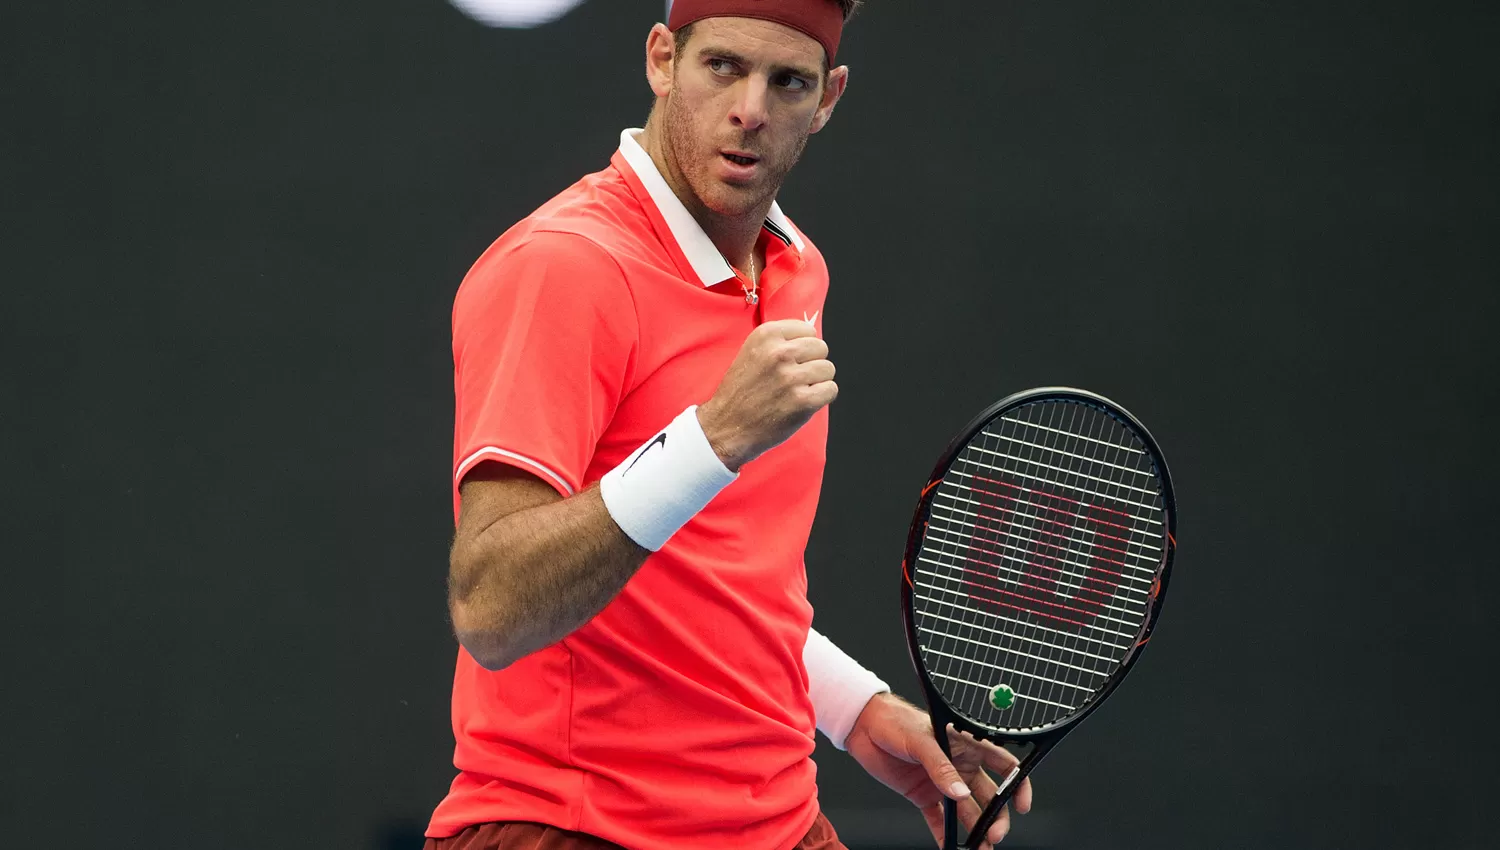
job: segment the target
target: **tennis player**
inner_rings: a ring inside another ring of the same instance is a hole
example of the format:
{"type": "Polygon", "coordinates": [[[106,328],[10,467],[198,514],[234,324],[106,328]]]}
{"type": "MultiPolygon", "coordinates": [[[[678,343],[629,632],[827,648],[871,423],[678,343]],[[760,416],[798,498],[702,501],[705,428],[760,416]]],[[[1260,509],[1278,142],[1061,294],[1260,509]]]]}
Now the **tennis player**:
{"type": "MultiPolygon", "coordinates": [[[[942,794],[959,801],[962,821],[970,826],[1016,760],[1004,749],[950,732],[951,762],[934,740],[929,718],[813,629],[803,556],[819,497],[835,371],[821,333],[829,276],[822,255],[774,201],[811,135],[826,126],[849,80],[849,68],[833,64],[844,23],[858,0],[679,0],[646,39],[646,72],[656,100],[644,130],[626,130],[608,167],[584,178],[506,232],[477,261],[457,293],[453,319],[456,407],[454,478],[457,530],[450,563],[450,613],[460,644],[452,700],[457,775],[427,830],[429,850],[497,848],[842,848],[820,811],[812,756],[816,727],[875,777],[916,804],[940,839],[942,794]]],[[[1010,826],[1004,815],[986,838],[998,843],[1010,826]]],[[[1014,799],[1018,812],[1031,807],[1029,784],[1014,799]]]]}

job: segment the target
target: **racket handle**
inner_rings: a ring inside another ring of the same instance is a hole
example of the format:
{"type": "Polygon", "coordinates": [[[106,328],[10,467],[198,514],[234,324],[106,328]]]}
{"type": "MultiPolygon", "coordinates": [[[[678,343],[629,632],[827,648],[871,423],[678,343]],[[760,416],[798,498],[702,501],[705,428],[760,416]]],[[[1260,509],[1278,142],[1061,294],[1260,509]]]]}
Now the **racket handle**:
{"type": "Polygon", "coordinates": [[[1023,765],[1018,764],[998,787],[997,792],[979,818],[970,832],[965,850],[977,850],[984,841],[986,834],[1004,810],[1007,803],[1018,787],[1023,776],[1022,771],[1023,765]]]}
{"type": "MultiPolygon", "coordinates": [[[[957,811],[957,802],[944,795],[941,801],[943,811],[944,833],[942,850],[962,850],[957,811]]],[[[948,721],[939,715],[932,715],[934,736],[945,757],[951,761],[952,755],[950,743],[947,732],[948,721]]]]}

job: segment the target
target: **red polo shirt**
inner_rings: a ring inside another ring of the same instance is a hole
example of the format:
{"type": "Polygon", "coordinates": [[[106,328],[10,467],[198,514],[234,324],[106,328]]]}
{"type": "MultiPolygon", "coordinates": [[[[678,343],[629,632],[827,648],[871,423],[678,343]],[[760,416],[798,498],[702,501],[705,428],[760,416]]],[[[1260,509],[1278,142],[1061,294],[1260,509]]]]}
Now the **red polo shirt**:
{"type": "MultiPolygon", "coordinates": [[[[578,631],[498,672],[487,672],[460,648],[452,700],[457,776],[426,832],[443,838],[476,823],[512,820],[540,822],[593,835],[638,850],[675,850],[697,846],[794,847],[815,820],[814,718],[802,656],[811,619],[803,557],[820,490],[827,433],[826,408],[785,443],[743,467],[740,477],[646,561],[616,599],[578,631]]],[[[463,476],[482,461],[497,461],[528,470],[568,497],[596,481],[688,406],[709,399],[747,336],[762,321],[796,317],[820,324],[829,279],[821,254],[775,207],[760,237],[767,250],[758,307],[747,304],[740,279],[669,188],[629,130],[609,167],[581,180],[504,234],[480,257],[457,293],[453,317],[456,408],[454,500],[463,476]]]]}

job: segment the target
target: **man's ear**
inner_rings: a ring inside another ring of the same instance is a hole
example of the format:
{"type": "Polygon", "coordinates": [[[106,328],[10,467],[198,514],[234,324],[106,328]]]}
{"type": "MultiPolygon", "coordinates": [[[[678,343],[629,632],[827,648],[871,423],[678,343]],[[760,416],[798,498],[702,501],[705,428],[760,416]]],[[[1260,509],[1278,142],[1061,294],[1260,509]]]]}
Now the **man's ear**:
{"type": "Polygon", "coordinates": [[[816,112],[810,132],[817,133],[826,126],[831,119],[834,109],[846,90],[850,73],[849,67],[845,65],[831,70],[828,75],[828,80],[823,92],[822,99],[816,112]]]}
{"type": "Polygon", "coordinates": [[[663,23],[656,23],[648,35],[646,46],[646,73],[649,85],[656,97],[665,97],[671,92],[675,67],[676,36],[663,23]]]}

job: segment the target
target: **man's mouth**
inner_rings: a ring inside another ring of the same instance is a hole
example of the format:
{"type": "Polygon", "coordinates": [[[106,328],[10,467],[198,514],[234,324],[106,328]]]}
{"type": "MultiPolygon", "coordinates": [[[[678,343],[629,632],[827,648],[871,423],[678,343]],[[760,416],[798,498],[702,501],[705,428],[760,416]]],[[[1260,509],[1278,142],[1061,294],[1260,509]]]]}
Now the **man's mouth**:
{"type": "Polygon", "coordinates": [[[760,159],[751,155],[741,154],[726,152],[720,152],[724,158],[737,165],[744,166],[748,166],[756,164],[760,159]]]}

